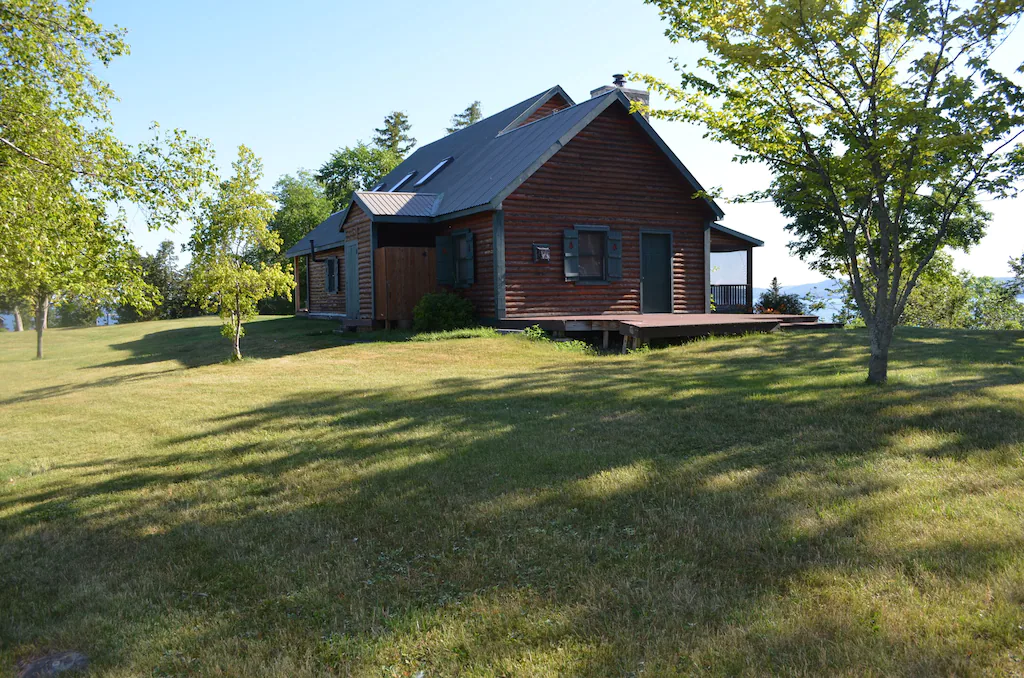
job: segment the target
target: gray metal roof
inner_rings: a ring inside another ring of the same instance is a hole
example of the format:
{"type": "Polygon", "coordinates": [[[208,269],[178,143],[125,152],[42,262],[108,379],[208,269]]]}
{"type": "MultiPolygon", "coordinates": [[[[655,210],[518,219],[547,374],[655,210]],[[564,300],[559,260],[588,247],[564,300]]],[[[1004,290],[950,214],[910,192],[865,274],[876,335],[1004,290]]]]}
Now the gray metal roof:
{"type": "Polygon", "coordinates": [[[354,198],[367,213],[377,216],[429,217],[434,215],[441,196],[434,193],[392,192],[371,192],[361,191],[356,193],[354,198]]]}
{"type": "Polygon", "coordinates": [[[320,251],[344,244],[345,234],[339,229],[348,210],[332,213],[328,218],[289,249],[282,256],[288,258],[310,254],[310,246],[309,239],[313,240],[316,251],[320,251]]]}
{"type": "MultiPolygon", "coordinates": [[[[560,87],[554,87],[539,95],[417,150],[383,179],[384,190],[414,171],[420,178],[448,156],[455,160],[420,187],[414,187],[412,191],[444,194],[432,216],[439,217],[486,205],[495,206],[604,110],[617,103],[629,109],[630,102],[620,91],[614,90],[561,110],[528,124],[521,124],[534,111],[557,93],[571,101],[560,87]]],[[[633,114],[635,118],[697,191],[703,191],[702,187],[640,114],[633,114]]],[[[705,200],[718,218],[725,214],[712,200],[705,200]]]]}
{"type": "MultiPolygon", "coordinates": [[[[561,88],[557,86],[418,149],[382,179],[382,188],[376,192],[358,192],[353,200],[371,215],[398,219],[425,220],[456,215],[460,213],[495,208],[553,155],[610,106],[621,105],[628,110],[631,103],[617,88],[576,105],[561,88]],[[570,106],[528,124],[521,124],[552,97],[557,95],[564,97],[570,106]],[[417,179],[425,177],[438,163],[450,157],[454,159],[421,185],[408,181],[401,193],[387,193],[388,189],[414,171],[417,179]]],[[[633,117],[697,192],[703,192],[703,188],[642,116],[634,112],[633,117]]],[[[316,248],[320,249],[318,232],[331,222],[336,231],[344,221],[349,210],[331,216],[309,236],[317,239],[316,248]]],[[[703,199],[718,219],[725,215],[720,207],[710,198],[703,199]]]]}

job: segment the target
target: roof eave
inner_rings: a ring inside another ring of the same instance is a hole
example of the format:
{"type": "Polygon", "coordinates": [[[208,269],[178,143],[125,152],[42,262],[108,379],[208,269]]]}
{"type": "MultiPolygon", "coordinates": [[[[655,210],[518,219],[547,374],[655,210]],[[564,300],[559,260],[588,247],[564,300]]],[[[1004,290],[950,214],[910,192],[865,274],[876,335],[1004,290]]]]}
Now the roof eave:
{"type": "Polygon", "coordinates": [[[756,238],[713,222],[711,225],[712,228],[722,233],[750,243],[755,247],[760,247],[764,246],[764,242],[756,238]]]}

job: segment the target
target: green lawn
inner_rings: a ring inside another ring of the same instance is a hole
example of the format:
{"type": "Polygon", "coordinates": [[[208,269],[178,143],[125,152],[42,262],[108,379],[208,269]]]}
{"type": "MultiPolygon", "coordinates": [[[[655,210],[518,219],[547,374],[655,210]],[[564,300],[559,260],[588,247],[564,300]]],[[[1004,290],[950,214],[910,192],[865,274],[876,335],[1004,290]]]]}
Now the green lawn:
{"type": "Polygon", "coordinates": [[[0,675],[49,650],[81,650],[90,656],[95,676],[531,675],[1021,675],[1024,662],[1024,334],[902,331],[895,346],[890,386],[865,387],[864,335],[841,331],[718,339],[628,356],[588,356],[513,337],[352,343],[321,322],[272,317],[250,325],[242,350],[254,357],[239,364],[222,363],[230,348],[210,319],[48,332],[48,360],[32,361],[34,335],[0,334],[0,675]]]}

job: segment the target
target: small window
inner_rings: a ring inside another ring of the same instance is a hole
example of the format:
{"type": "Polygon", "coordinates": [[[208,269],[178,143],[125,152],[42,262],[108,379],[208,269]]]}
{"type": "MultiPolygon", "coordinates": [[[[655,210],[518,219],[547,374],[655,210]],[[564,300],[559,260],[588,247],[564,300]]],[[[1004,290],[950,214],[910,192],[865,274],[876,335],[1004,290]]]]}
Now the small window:
{"type": "Polygon", "coordinates": [[[606,280],[605,266],[606,256],[606,231],[579,230],[579,280],[606,280]]]}
{"type": "Polygon", "coordinates": [[[404,176],[401,180],[396,183],[388,192],[395,192],[397,191],[416,174],[416,171],[413,171],[404,176]]]}
{"type": "Polygon", "coordinates": [[[415,184],[416,187],[420,186],[424,184],[451,162],[453,161],[453,157],[450,156],[441,161],[419,180],[415,184]]]}
{"type": "Polygon", "coordinates": [[[338,260],[334,257],[324,260],[325,292],[328,294],[336,294],[338,291],[338,260]]]}

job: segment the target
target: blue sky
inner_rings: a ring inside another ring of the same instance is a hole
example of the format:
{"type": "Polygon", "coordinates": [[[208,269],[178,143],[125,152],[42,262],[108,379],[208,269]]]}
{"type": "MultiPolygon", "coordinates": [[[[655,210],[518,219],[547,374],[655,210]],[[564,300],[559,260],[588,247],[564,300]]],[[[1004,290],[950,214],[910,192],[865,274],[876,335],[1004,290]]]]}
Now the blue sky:
{"type": "MultiPolygon", "coordinates": [[[[113,107],[117,131],[128,142],[144,139],[151,120],[213,140],[221,167],[227,170],[239,144],[249,145],[264,160],[268,190],[279,176],[301,167],[316,169],[335,148],[368,138],[390,110],[406,110],[420,144],[441,137],[452,114],[478,99],[488,115],[559,83],[579,102],[618,72],[639,71],[671,78],[670,56],[692,65],[698,53],[691,46],[669,44],[655,8],[636,0],[524,0],[513,4],[455,0],[367,2],[299,0],[289,3],[179,0],[175,2],[95,0],[94,14],[102,23],[127,27],[132,54],[114,63],[104,74],[121,100],[113,107]]],[[[769,178],[764,168],[731,164],[732,149],[704,140],[700,129],[684,124],[654,121],[654,126],[706,188],[721,187],[729,195],[761,188],[769,178]]],[[[776,275],[782,284],[801,284],[822,279],[787,251],[783,220],[772,205],[732,205],[720,200],[727,214],[724,224],[764,240],[767,246],[755,251],[755,285],[764,286],[776,275]]],[[[1008,275],[1007,258],[1024,252],[1020,199],[985,204],[995,215],[986,240],[969,254],[956,256],[959,265],[981,275],[1008,275]]],[[[167,237],[184,242],[187,226],[172,234],[147,231],[140,216],[130,213],[137,241],[146,252],[167,237]]],[[[1009,71],[1024,58],[1024,35],[1017,34],[1001,50],[1009,71]]],[[[719,277],[735,277],[733,266],[723,260],[719,277]]]]}

